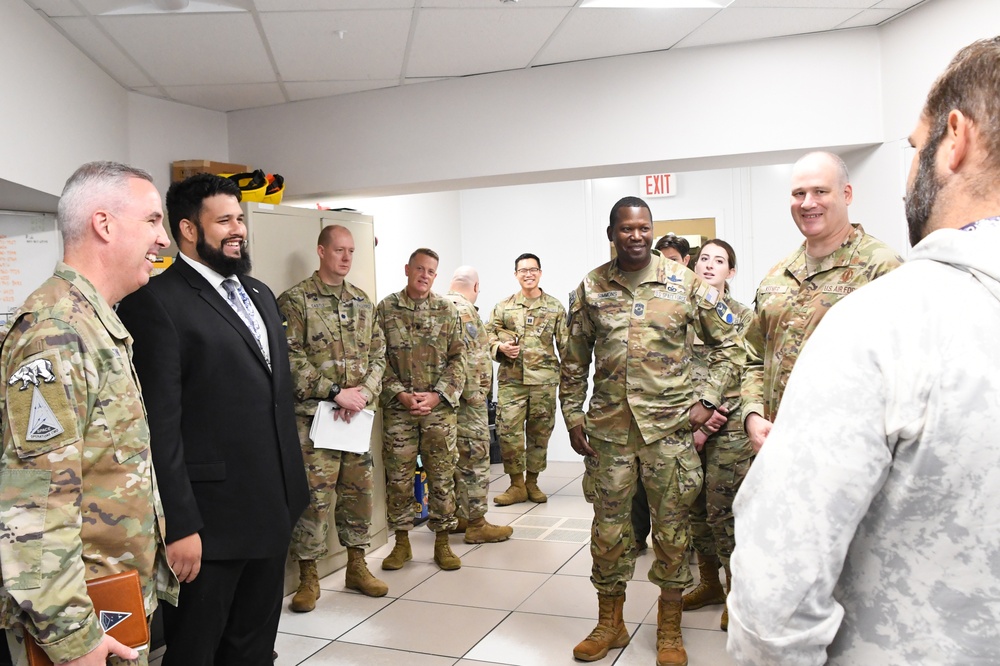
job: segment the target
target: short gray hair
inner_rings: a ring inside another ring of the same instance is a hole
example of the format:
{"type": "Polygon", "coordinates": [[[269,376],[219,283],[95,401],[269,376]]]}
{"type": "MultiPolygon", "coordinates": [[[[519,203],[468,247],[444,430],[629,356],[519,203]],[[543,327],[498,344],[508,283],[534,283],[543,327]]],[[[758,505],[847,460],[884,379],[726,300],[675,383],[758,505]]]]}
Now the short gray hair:
{"type": "Polygon", "coordinates": [[[128,181],[135,178],[153,182],[151,175],[146,171],[120,163],[107,161],[96,161],[81,165],[66,182],[57,207],[57,222],[65,245],[73,245],[83,239],[91,215],[99,208],[106,208],[113,212],[119,211],[125,204],[128,194],[128,181]]]}

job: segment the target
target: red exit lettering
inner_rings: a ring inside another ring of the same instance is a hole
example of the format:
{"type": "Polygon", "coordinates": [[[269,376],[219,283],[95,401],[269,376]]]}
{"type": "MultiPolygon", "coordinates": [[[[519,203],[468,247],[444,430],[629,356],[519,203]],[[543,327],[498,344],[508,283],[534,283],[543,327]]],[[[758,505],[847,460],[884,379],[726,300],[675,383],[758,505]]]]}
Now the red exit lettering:
{"type": "Polygon", "coordinates": [[[662,174],[651,174],[640,177],[641,187],[646,197],[667,196],[672,196],[676,195],[675,186],[676,181],[674,173],[664,173],[662,174]]]}

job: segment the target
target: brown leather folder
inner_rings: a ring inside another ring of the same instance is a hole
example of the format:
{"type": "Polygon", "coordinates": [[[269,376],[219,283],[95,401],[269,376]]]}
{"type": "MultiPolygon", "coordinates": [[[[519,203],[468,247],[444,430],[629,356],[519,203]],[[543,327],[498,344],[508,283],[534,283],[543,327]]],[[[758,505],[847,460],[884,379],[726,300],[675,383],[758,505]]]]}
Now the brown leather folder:
{"type": "MultiPolygon", "coordinates": [[[[140,648],[148,645],[150,639],[142,592],[137,569],[87,581],[87,589],[99,620],[105,632],[129,647],[140,648]]],[[[53,663],[31,635],[26,630],[24,634],[29,666],[53,666],[53,663]]]]}

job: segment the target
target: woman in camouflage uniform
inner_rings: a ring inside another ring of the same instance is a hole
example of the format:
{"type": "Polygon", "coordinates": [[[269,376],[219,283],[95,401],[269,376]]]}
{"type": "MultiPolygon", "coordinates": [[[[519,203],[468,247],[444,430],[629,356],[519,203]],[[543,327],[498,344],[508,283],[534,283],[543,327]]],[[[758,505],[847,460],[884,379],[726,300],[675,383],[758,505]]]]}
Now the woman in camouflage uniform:
{"type": "MultiPolygon", "coordinates": [[[[726,595],[719,578],[720,563],[725,569],[727,588],[730,582],[729,562],[735,543],[732,504],[737,491],[752,463],[754,453],[741,421],[739,373],[732,384],[726,388],[720,412],[727,415],[727,421],[717,432],[711,432],[706,425],[694,433],[695,445],[699,451],[705,473],[704,485],[690,513],[693,546],[698,553],[700,584],[683,598],[683,610],[691,610],[712,604],[725,604],[726,595]]],[[[727,282],[736,274],[736,255],[730,243],[714,238],[701,248],[694,269],[697,275],[724,294],[722,299],[736,317],[735,327],[741,337],[753,314],[753,310],[732,299],[727,282]]],[[[706,348],[700,340],[694,340],[692,375],[696,385],[707,380],[706,348]]],[[[724,608],[720,628],[727,630],[728,614],[724,608]]]]}

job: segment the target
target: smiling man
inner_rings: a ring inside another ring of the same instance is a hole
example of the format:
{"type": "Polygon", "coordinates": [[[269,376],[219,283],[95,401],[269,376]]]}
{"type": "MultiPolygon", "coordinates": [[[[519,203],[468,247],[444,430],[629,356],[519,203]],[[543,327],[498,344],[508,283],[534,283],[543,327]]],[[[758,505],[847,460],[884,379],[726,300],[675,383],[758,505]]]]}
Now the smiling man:
{"type": "Polygon", "coordinates": [[[570,296],[567,320],[568,339],[562,365],[560,395],[562,410],[573,449],[585,458],[584,494],[594,509],[590,550],[593,560],[591,579],[599,598],[598,626],[572,651],[576,660],[595,661],[604,658],[610,649],[624,647],[631,639],[622,617],[626,586],[634,571],[636,552],[630,517],[631,502],[638,476],[642,478],[649,501],[655,557],[648,579],[660,588],[657,624],[657,666],[684,666],[688,662],[681,635],[682,590],[692,582],[688,559],[688,512],[702,485],[702,469],[691,431],[704,425],[722,400],[723,390],[744,358],[732,315],[717,289],[697,278],[693,272],[652,250],[652,216],[644,200],[626,196],[612,207],[607,235],[616,248],[617,257],[590,272],[570,296]],[[710,378],[697,395],[692,380],[688,336],[691,331],[706,343],[710,378]],[[591,362],[595,363],[593,393],[584,413],[591,362]]]}
{"type": "Polygon", "coordinates": [[[165,666],[270,665],[280,610],[285,562],[292,529],[310,499],[296,429],[287,344],[277,303],[267,285],[246,275],[252,263],[245,247],[246,234],[239,189],[232,180],[202,173],[170,187],[166,196],[169,222],[180,251],[173,265],[119,305],[119,314],[135,339],[135,362],[149,413],[153,459],[159,478],[167,524],[167,557],[182,583],[179,607],[164,609],[165,666]]]}
{"type": "Polygon", "coordinates": [[[106,634],[87,594],[86,581],[131,570],[138,571],[147,617],[156,609],[158,596],[176,603],[177,581],[167,568],[164,553],[164,524],[150,452],[150,433],[131,357],[131,338],[112,306],[148,281],[156,254],[168,245],[159,194],[146,171],[111,162],[95,162],[81,166],[68,180],[58,204],[57,222],[64,242],[64,256],[51,277],[30,295],[15,315],[0,354],[0,420],[3,424],[3,449],[0,465],[0,561],[3,583],[0,596],[7,639],[14,664],[27,664],[24,639],[30,634],[53,662],[72,665],[117,664],[146,665],[149,651],[135,651],[106,634]]]}
{"type": "Polygon", "coordinates": [[[495,305],[487,328],[492,358],[499,362],[497,431],[504,471],[510,476],[511,486],[493,500],[498,505],[508,505],[526,501],[545,502],[547,497],[537,485],[538,475],[546,469],[548,440],[554,428],[560,363],[557,351],[561,354],[566,342],[565,310],[559,300],[543,291],[540,285],[542,274],[539,256],[525,252],[515,260],[515,275],[521,290],[495,305]]]}
{"type": "Polygon", "coordinates": [[[728,649],[738,664],[828,665],[995,665],[1000,643],[1000,445],[995,427],[1000,416],[1000,352],[995,341],[1000,324],[1000,151],[1000,37],[964,47],[932,87],[910,141],[916,149],[908,180],[905,210],[913,248],[906,264],[838,305],[823,319],[795,367],[774,429],[736,497],[736,546],[728,649]],[[822,409],[816,407],[817,386],[822,393],[822,409]]]}
{"type": "Polygon", "coordinates": [[[762,447],[777,413],[792,368],[807,339],[830,308],[848,294],[899,266],[902,260],[892,249],[849,221],[848,209],[853,197],[846,166],[839,156],[825,152],[814,152],[799,158],[792,170],[790,206],[793,221],[805,239],[802,245],[771,269],[758,288],[755,301],[755,314],[745,336],[747,359],[742,385],[743,420],[755,452],[762,447]]]}

